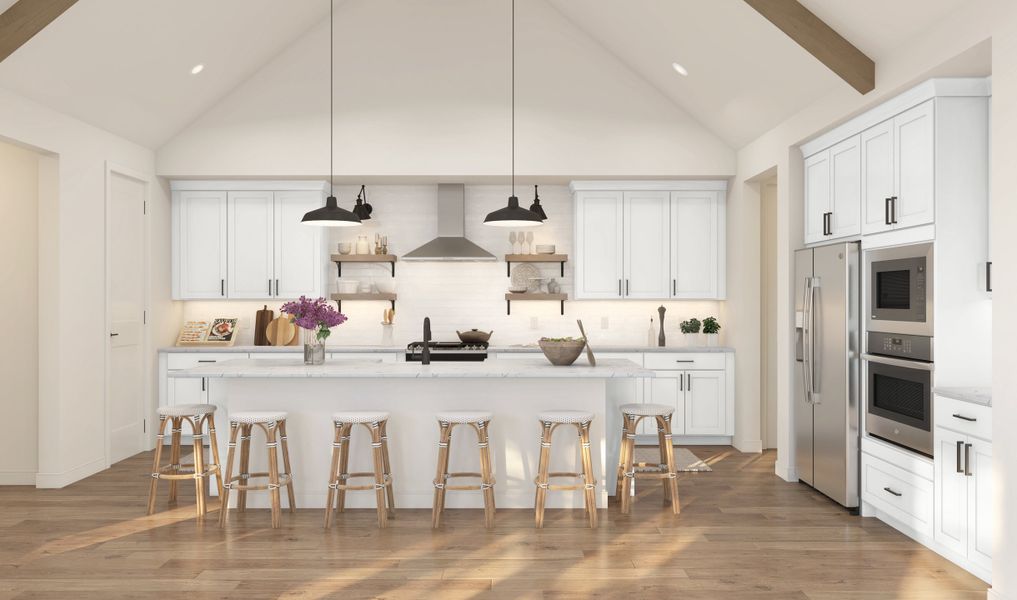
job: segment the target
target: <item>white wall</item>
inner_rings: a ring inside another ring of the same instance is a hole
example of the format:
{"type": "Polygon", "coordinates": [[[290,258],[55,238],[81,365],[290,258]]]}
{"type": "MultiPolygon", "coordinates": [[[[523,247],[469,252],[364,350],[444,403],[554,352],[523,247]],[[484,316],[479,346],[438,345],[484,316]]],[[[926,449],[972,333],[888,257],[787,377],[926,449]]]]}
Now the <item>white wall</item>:
{"type": "MultiPolygon", "coordinates": [[[[35,148],[54,156],[40,163],[38,250],[39,264],[39,324],[37,337],[41,342],[39,349],[39,446],[37,484],[44,487],[60,487],[106,467],[104,436],[95,434],[105,430],[103,360],[107,336],[104,326],[104,229],[105,167],[107,160],[142,173],[154,173],[153,152],[0,88],[0,136],[35,148]]],[[[162,261],[153,265],[151,276],[156,291],[169,280],[167,248],[162,261]]],[[[177,322],[174,314],[154,314],[153,331],[160,331],[159,318],[177,322]]],[[[169,201],[156,187],[152,200],[156,207],[169,201]]],[[[168,226],[168,218],[153,224],[153,231],[168,226]]],[[[153,346],[170,342],[153,335],[153,346]]]]}
{"type": "MultiPolygon", "coordinates": [[[[504,262],[425,262],[399,261],[392,279],[388,265],[343,264],[343,280],[374,280],[383,291],[396,291],[399,295],[392,343],[398,346],[421,339],[423,318],[430,315],[435,339],[457,340],[455,331],[474,328],[494,330],[493,345],[532,344],[541,336],[579,336],[576,319],[583,319],[592,344],[646,345],[650,316],[657,320],[657,307],[663,304],[667,309],[665,324],[669,345],[682,345],[678,322],[693,317],[722,316],[722,301],[567,301],[563,317],[558,302],[513,302],[511,316],[507,315],[504,295],[509,284],[504,262]]],[[[373,242],[375,232],[389,237],[390,252],[401,255],[436,237],[436,185],[368,185],[368,198],[375,211],[363,227],[332,229],[331,252],[336,252],[337,242],[365,235],[373,242]]],[[[507,185],[467,185],[466,190],[466,236],[498,257],[509,252],[508,230],[482,225],[486,213],[504,206],[511,189],[507,185]]],[[[554,243],[558,252],[572,255],[573,203],[567,185],[541,185],[541,202],[549,218],[544,226],[534,229],[536,243],[554,243]]],[[[342,309],[351,319],[335,330],[328,343],[335,345],[382,344],[381,315],[388,302],[344,302],[342,309]]],[[[265,302],[182,302],[187,319],[234,315],[253,323],[255,313],[265,302]]],[[[559,264],[536,264],[543,276],[558,278],[566,292],[573,296],[573,265],[567,262],[565,279],[559,277],[559,264]]],[[[532,198],[533,186],[520,181],[516,192],[527,206],[532,198]]],[[[349,205],[359,187],[337,186],[341,201],[349,205]]],[[[240,330],[239,344],[251,344],[254,338],[250,327],[240,330]]],[[[333,264],[329,271],[330,290],[338,276],[333,264]]],[[[722,342],[731,333],[727,323],[722,321],[722,342]]],[[[268,303],[278,313],[280,302],[268,303]]]]}
{"type": "Polygon", "coordinates": [[[761,290],[760,312],[761,330],[761,363],[760,367],[762,406],[762,434],[765,448],[776,448],[777,434],[777,380],[776,375],[777,357],[777,258],[777,183],[773,178],[760,183],[760,219],[761,239],[760,264],[761,290]]]}
{"type": "MultiPolygon", "coordinates": [[[[335,26],[336,175],[385,181],[398,176],[415,181],[460,180],[507,175],[510,166],[509,5],[496,0],[448,0],[441,2],[397,2],[386,0],[349,0],[339,4],[335,26]]],[[[517,173],[554,178],[561,183],[575,177],[726,177],[735,173],[734,151],[542,0],[530,0],[517,6],[517,173]]],[[[158,174],[170,177],[322,177],[328,174],[328,21],[312,30],[158,151],[158,174]]]]}
{"type": "Polygon", "coordinates": [[[5,435],[0,436],[0,485],[34,485],[38,461],[37,441],[38,430],[38,197],[40,156],[35,152],[0,141],[0,214],[4,215],[4,233],[0,238],[0,255],[8,258],[0,262],[0,281],[4,281],[0,304],[0,313],[6,316],[5,334],[8,342],[0,346],[0,379],[3,383],[5,435]]]}

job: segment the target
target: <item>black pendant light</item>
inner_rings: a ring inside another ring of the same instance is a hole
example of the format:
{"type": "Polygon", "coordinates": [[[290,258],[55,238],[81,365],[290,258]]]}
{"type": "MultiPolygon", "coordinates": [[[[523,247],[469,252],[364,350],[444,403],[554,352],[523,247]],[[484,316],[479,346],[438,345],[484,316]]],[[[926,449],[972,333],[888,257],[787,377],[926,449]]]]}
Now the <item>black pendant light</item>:
{"type": "Polygon", "coordinates": [[[363,221],[371,218],[371,214],[373,211],[373,207],[367,202],[366,195],[366,190],[364,185],[362,185],[357,197],[355,206],[352,212],[363,221]]]}
{"type": "Polygon", "coordinates": [[[546,221],[547,217],[545,212],[540,204],[539,194],[537,185],[534,185],[535,191],[534,199],[533,203],[528,209],[533,212],[539,216],[542,221],[546,221]]]}
{"type": "Polygon", "coordinates": [[[511,131],[512,193],[508,200],[507,206],[492,212],[486,216],[484,223],[491,226],[512,227],[528,227],[542,225],[542,217],[534,211],[525,209],[519,205],[519,201],[515,194],[515,39],[515,0],[512,0],[511,45],[511,131]]]}
{"type": "Polygon", "coordinates": [[[334,89],[333,85],[334,69],[334,56],[333,52],[334,34],[334,0],[330,0],[330,43],[329,47],[330,59],[330,88],[329,92],[330,98],[330,175],[329,182],[330,192],[324,207],[307,212],[300,221],[304,224],[320,226],[337,227],[361,226],[361,218],[354,213],[340,207],[334,194],[334,89]]]}

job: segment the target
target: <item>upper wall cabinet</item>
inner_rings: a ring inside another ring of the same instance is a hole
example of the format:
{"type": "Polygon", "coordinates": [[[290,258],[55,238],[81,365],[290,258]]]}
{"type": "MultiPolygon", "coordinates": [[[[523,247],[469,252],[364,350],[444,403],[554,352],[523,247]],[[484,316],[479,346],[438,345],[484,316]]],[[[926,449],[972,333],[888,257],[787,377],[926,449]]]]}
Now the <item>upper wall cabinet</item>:
{"type": "Polygon", "coordinates": [[[725,207],[726,181],[660,181],[621,182],[597,181],[593,182],[572,182],[571,187],[575,201],[575,237],[576,299],[716,299],[725,297],[725,207]]]}
{"type": "Polygon", "coordinates": [[[323,205],[323,184],[310,182],[186,182],[172,182],[173,195],[172,270],[174,299],[280,299],[323,295],[325,281],[324,260],[326,237],[321,229],[300,224],[303,213],[323,205]]]}
{"type": "Polygon", "coordinates": [[[927,230],[910,234],[906,241],[932,238],[938,202],[964,203],[982,201],[982,182],[971,185],[971,177],[987,171],[987,167],[970,164],[972,156],[981,156],[985,150],[976,146],[984,141],[987,129],[987,103],[990,92],[988,80],[983,78],[932,79],[800,147],[804,156],[805,242],[809,244],[928,225],[927,230]]]}

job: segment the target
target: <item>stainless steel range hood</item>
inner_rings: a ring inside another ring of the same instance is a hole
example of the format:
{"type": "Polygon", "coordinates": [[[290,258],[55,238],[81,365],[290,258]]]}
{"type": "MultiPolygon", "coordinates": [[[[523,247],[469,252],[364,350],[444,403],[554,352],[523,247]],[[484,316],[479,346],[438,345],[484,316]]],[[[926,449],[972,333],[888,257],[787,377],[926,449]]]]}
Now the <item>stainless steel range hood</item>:
{"type": "Polygon", "coordinates": [[[439,184],[437,192],[437,237],[429,242],[404,255],[402,260],[421,261],[495,261],[496,257],[465,237],[465,188],[463,184],[439,184]]]}

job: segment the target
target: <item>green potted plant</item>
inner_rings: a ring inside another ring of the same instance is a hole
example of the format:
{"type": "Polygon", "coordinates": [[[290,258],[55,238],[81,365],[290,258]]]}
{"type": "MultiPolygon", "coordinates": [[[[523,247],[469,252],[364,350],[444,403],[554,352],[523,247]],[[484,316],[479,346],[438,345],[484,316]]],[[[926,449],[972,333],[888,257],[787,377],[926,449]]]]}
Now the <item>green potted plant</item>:
{"type": "Polygon", "coordinates": [[[700,345],[700,333],[701,323],[697,318],[693,318],[680,323],[680,329],[683,334],[686,346],[692,347],[700,345]]]}
{"type": "Polygon", "coordinates": [[[704,319],[702,323],[702,329],[707,341],[707,346],[714,347],[718,345],[720,325],[717,319],[711,316],[704,319]]]}

